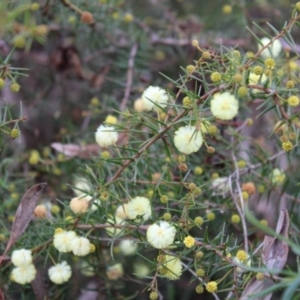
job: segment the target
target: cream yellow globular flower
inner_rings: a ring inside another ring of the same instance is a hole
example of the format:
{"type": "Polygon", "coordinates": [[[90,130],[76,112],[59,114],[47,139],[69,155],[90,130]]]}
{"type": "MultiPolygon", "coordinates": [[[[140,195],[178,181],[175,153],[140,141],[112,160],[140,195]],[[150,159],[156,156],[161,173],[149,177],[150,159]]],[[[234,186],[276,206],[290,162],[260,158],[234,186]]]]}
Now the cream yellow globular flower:
{"type": "Polygon", "coordinates": [[[148,227],[147,232],[147,239],[150,244],[155,248],[160,249],[165,248],[173,244],[176,232],[176,228],[173,225],[166,221],[161,221],[156,224],[153,224],[148,227]]]}
{"type": "Polygon", "coordinates": [[[243,250],[239,250],[236,255],[233,259],[233,261],[234,263],[242,265],[242,266],[241,267],[236,267],[236,271],[239,273],[244,273],[242,272],[247,271],[242,267],[243,266],[248,267],[252,266],[251,265],[251,259],[248,253],[243,250]]]}
{"type": "Polygon", "coordinates": [[[142,95],[143,105],[144,110],[149,111],[153,109],[156,111],[160,111],[160,107],[164,108],[167,104],[169,98],[167,92],[163,89],[159,87],[149,86],[144,92],[142,95]]]}
{"type": "Polygon", "coordinates": [[[137,249],[137,243],[133,240],[129,239],[125,239],[121,241],[119,245],[121,251],[123,255],[127,256],[135,254],[137,249]]]}
{"type": "Polygon", "coordinates": [[[238,113],[239,105],[238,101],[233,95],[228,92],[223,92],[225,93],[215,93],[211,101],[211,112],[214,117],[219,119],[222,120],[230,120],[234,118],[237,114],[238,113]]]}
{"type": "Polygon", "coordinates": [[[60,231],[62,232],[55,233],[54,236],[53,242],[54,246],[59,252],[66,253],[72,251],[72,249],[71,242],[75,239],[77,238],[76,233],[73,231],[60,231]]]}
{"type": "Polygon", "coordinates": [[[227,177],[220,177],[212,180],[210,188],[213,190],[213,195],[222,195],[224,196],[230,191],[229,180],[227,177]]]}
{"type": "Polygon", "coordinates": [[[89,184],[87,179],[83,177],[77,177],[74,181],[74,191],[77,196],[85,195],[89,193],[91,190],[91,186],[89,184]]]}
{"type": "MultiPolygon", "coordinates": [[[[110,215],[107,219],[107,224],[114,225],[118,225],[123,223],[125,221],[117,216],[114,216],[114,217],[110,215]]],[[[106,230],[106,231],[109,236],[113,236],[118,235],[121,233],[122,229],[113,227],[108,227],[104,229],[106,230]]]]}
{"type": "Polygon", "coordinates": [[[116,216],[121,219],[124,220],[128,218],[128,204],[126,203],[124,204],[123,204],[117,207],[116,212],[116,216]]]}
{"type": "MultiPolygon", "coordinates": [[[[259,75],[254,74],[256,73],[250,72],[249,76],[248,80],[249,78],[249,84],[251,85],[255,85],[264,83],[267,79],[266,75],[265,74],[259,75]]],[[[260,89],[252,89],[252,91],[254,94],[262,92],[260,89]]]]}
{"type": "Polygon", "coordinates": [[[73,254],[79,256],[84,256],[90,253],[90,242],[87,238],[81,237],[77,237],[72,240],[70,245],[72,250],[73,254]]]}
{"type": "Polygon", "coordinates": [[[56,284],[61,284],[68,281],[70,278],[72,273],[71,268],[67,263],[68,262],[63,261],[63,262],[51,267],[48,271],[48,274],[51,281],[56,284]]]}
{"type": "Polygon", "coordinates": [[[134,275],[138,277],[139,278],[143,278],[149,274],[150,273],[150,269],[149,268],[146,264],[142,263],[138,262],[140,263],[136,263],[133,265],[134,271],[134,275]]]}
{"type": "Polygon", "coordinates": [[[203,142],[203,138],[200,130],[197,130],[195,126],[187,125],[182,127],[181,127],[175,132],[174,137],[174,143],[177,149],[181,152],[185,154],[190,154],[199,150],[203,142]]]}
{"type": "Polygon", "coordinates": [[[112,115],[107,115],[106,120],[105,118],[105,123],[110,124],[117,124],[118,120],[117,117],[116,117],[112,115]]]}
{"type": "Polygon", "coordinates": [[[35,217],[40,218],[45,218],[47,214],[47,207],[44,205],[37,205],[34,210],[34,213],[35,217]]]}
{"type": "Polygon", "coordinates": [[[280,169],[278,168],[274,168],[270,176],[271,178],[271,182],[276,185],[279,185],[283,183],[286,177],[285,173],[280,169]]]}
{"type": "Polygon", "coordinates": [[[167,278],[171,280],[178,280],[182,273],[182,265],[181,260],[177,257],[169,255],[165,255],[162,265],[162,267],[164,271],[162,276],[167,278]]]}
{"type": "Polygon", "coordinates": [[[144,104],[143,104],[144,102],[142,98],[139,98],[135,100],[134,103],[134,110],[138,112],[141,112],[145,111],[144,104]]]}
{"type": "Polygon", "coordinates": [[[115,145],[118,139],[118,133],[116,132],[114,127],[110,126],[108,126],[100,125],[97,130],[95,134],[95,138],[97,143],[102,147],[109,147],[107,146],[115,145]]]}
{"type": "Polygon", "coordinates": [[[145,221],[148,220],[151,216],[152,214],[151,207],[149,199],[148,199],[144,197],[135,197],[130,201],[128,202],[127,209],[127,214],[129,219],[135,219],[138,217],[143,217],[141,218],[145,221]]]}
{"type": "Polygon", "coordinates": [[[123,276],[124,273],[122,264],[121,263],[117,263],[107,268],[106,273],[107,276],[109,280],[116,280],[123,276]]]}
{"type": "MultiPolygon", "coordinates": [[[[278,57],[282,50],[282,46],[280,41],[277,39],[270,45],[265,49],[262,51],[260,55],[265,59],[269,57],[274,57],[274,58],[278,57]]],[[[260,50],[271,41],[268,37],[263,37],[258,45],[258,50],[260,50]]]]}
{"type": "Polygon", "coordinates": [[[101,206],[101,200],[99,199],[95,199],[92,204],[90,208],[90,211],[93,212],[97,211],[99,206],[101,206]]]}
{"type": "Polygon", "coordinates": [[[89,202],[92,198],[93,197],[86,195],[88,196],[79,196],[72,199],[71,198],[70,205],[69,205],[71,210],[76,214],[83,214],[87,212],[88,211],[89,203],[89,202]]]}
{"type": "Polygon", "coordinates": [[[23,265],[28,265],[32,263],[32,257],[31,250],[21,249],[17,250],[14,250],[11,256],[11,260],[14,265],[18,267],[25,266],[23,265]]]}
{"type": "Polygon", "coordinates": [[[33,264],[26,264],[14,268],[12,271],[11,275],[11,279],[17,283],[22,284],[26,284],[31,282],[35,279],[36,275],[36,270],[33,264]]]}

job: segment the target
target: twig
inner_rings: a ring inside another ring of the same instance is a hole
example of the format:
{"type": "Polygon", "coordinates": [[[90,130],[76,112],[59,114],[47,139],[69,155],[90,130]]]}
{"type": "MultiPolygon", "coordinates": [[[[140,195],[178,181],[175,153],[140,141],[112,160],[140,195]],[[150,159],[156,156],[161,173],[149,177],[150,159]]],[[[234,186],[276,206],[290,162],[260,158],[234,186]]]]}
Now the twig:
{"type": "Polygon", "coordinates": [[[124,96],[121,102],[120,109],[122,111],[124,111],[126,107],[128,101],[132,86],[133,73],[134,67],[134,63],[135,57],[137,53],[138,45],[136,44],[134,44],[131,49],[129,58],[128,63],[127,79],[126,83],[126,87],[125,91],[124,96]]]}

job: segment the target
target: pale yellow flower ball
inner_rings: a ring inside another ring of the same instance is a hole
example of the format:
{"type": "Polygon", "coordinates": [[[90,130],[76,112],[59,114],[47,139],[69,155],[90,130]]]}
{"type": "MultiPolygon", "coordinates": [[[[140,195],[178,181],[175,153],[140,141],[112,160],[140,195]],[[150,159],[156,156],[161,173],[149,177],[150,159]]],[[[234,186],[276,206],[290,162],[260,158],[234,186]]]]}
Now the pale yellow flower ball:
{"type": "Polygon", "coordinates": [[[116,216],[121,219],[124,220],[128,218],[128,205],[127,203],[122,205],[121,205],[117,207],[116,212],[116,216]]]}
{"type": "Polygon", "coordinates": [[[167,104],[169,98],[167,92],[163,89],[159,87],[149,86],[144,92],[142,95],[143,105],[144,109],[147,111],[154,109],[155,111],[159,111],[161,106],[163,109],[167,104]]]}
{"type": "Polygon", "coordinates": [[[91,190],[91,187],[87,179],[88,178],[81,177],[77,177],[74,181],[74,192],[75,192],[77,196],[88,194],[91,190]]]}
{"type": "Polygon", "coordinates": [[[270,176],[271,178],[271,182],[276,185],[279,185],[283,183],[286,177],[286,176],[283,170],[282,170],[278,168],[274,168],[270,176]]]}
{"type": "Polygon", "coordinates": [[[61,284],[68,281],[70,278],[72,273],[71,268],[67,263],[68,262],[63,261],[63,262],[51,267],[48,271],[48,274],[51,281],[56,284],[61,284]]]}
{"type": "Polygon", "coordinates": [[[11,259],[12,262],[15,266],[20,267],[26,265],[28,265],[32,263],[32,257],[31,250],[23,249],[18,249],[20,250],[15,250],[12,252],[11,259]]]}
{"type": "Polygon", "coordinates": [[[105,125],[100,125],[97,130],[95,134],[95,138],[97,143],[102,147],[107,147],[113,145],[115,145],[118,139],[118,133],[116,132],[114,127],[104,126],[105,125]]]}
{"type": "Polygon", "coordinates": [[[124,273],[122,264],[121,263],[117,263],[117,264],[111,266],[107,268],[106,274],[109,280],[116,280],[123,276],[124,273]]]}
{"type": "Polygon", "coordinates": [[[137,247],[137,243],[134,241],[130,239],[124,239],[126,240],[122,240],[119,245],[121,251],[123,255],[127,256],[134,255],[136,253],[137,247]]]}
{"type": "Polygon", "coordinates": [[[168,272],[164,272],[163,277],[165,277],[171,280],[178,280],[182,273],[182,265],[181,260],[177,257],[169,255],[165,255],[162,268],[165,268],[167,271],[168,272]]]}
{"type": "Polygon", "coordinates": [[[54,246],[59,252],[66,253],[72,251],[71,242],[75,239],[77,238],[76,233],[73,231],[61,231],[56,233],[55,232],[53,242],[54,246]]]}
{"type": "Polygon", "coordinates": [[[34,215],[38,218],[45,218],[47,214],[47,209],[45,205],[39,205],[35,207],[34,211],[34,215]]]}
{"type": "Polygon", "coordinates": [[[12,271],[11,275],[11,279],[17,283],[22,284],[22,285],[25,284],[32,282],[35,278],[36,274],[36,270],[33,264],[26,264],[14,268],[12,271]]]}
{"type": "Polygon", "coordinates": [[[73,198],[70,202],[70,209],[76,214],[83,214],[87,212],[89,205],[89,201],[93,198],[90,196],[81,196],[73,198]]]}
{"type": "Polygon", "coordinates": [[[148,227],[147,232],[147,239],[150,244],[155,248],[160,249],[165,248],[173,244],[176,232],[176,228],[173,225],[166,221],[161,221],[156,224],[153,224],[148,227]]]}
{"type": "Polygon", "coordinates": [[[81,237],[75,237],[71,242],[71,246],[70,244],[73,254],[79,256],[84,256],[90,253],[90,242],[87,238],[81,237]]]}
{"type": "Polygon", "coordinates": [[[143,100],[144,99],[140,98],[134,101],[134,110],[137,112],[141,112],[145,111],[144,104],[143,105],[143,100]]]}
{"type": "MultiPolygon", "coordinates": [[[[267,78],[265,74],[259,75],[254,74],[256,73],[250,72],[249,77],[249,84],[252,85],[256,85],[261,84],[267,80],[267,78]]],[[[262,90],[256,89],[252,89],[252,91],[254,94],[258,93],[263,92],[262,90]]]]}
{"type": "Polygon", "coordinates": [[[151,207],[149,199],[148,199],[144,197],[135,197],[130,201],[128,202],[127,209],[127,214],[129,219],[135,219],[138,217],[143,217],[141,218],[145,221],[149,219],[151,217],[152,213],[151,207]]]}
{"type": "Polygon", "coordinates": [[[118,118],[112,115],[108,115],[105,120],[105,123],[110,124],[117,124],[118,119],[116,119],[118,118]]]}
{"type": "Polygon", "coordinates": [[[211,112],[214,117],[219,119],[222,120],[230,120],[234,118],[237,114],[238,113],[239,105],[238,101],[233,95],[228,92],[223,92],[225,93],[217,93],[213,95],[213,97],[211,101],[211,112]]]}
{"type": "MultiPolygon", "coordinates": [[[[261,52],[261,55],[264,59],[270,57],[274,57],[274,58],[278,57],[282,50],[282,46],[280,41],[277,39],[269,46],[261,52]]],[[[262,47],[268,44],[271,40],[267,37],[263,37],[258,45],[258,50],[262,49],[262,47]]]]}
{"type": "Polygon", "coordinates": [[[177,149],[181,152],[185,154],[190,154],[199,150],[203,142],[203,138],[201,132],[197,130],[195,126],[187,125],[182,127],[181,127],[175,132],[174,137],[174,143],[177,149]]]}

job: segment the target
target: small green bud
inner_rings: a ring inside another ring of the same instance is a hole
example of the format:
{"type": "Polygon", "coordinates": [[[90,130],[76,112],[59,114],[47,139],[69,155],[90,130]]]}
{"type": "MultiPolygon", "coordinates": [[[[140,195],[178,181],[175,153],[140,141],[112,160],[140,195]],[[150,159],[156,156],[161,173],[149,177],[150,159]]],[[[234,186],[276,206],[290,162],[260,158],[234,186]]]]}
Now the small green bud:
{"type": "Polygon", "coordinates": [[[11,91],[15,93],[17,93],[20,89],[20,85],[18,83],[14,82],[13,82],[10,87],[11,91]]]}
{"type": "Polygon", "coordinates": [[[288,80],[286,83],[286,87],[290,89],[290,88],[294,88],[295,84],[293,80],[288,80]]]}
{"type": "Polygon", "coordinates": [[[202,285],[201,284],[197,285],[197,286],[195,290],[197,294],[202,294],[204,291],[204,289],[202,285]]]}
{"type": "Polygon", "coordinates": [[[166,213],[163,215],[163,219],[166,221],[170,221],[172,217],[170,213],[166,213]]]}
{"type": "Polygon", "coordinates": [[[233,77],[233,81],[236,83],[241,83],[243,79],[243,76],[240,74],[235,74],[233,77]]]}
{"type": "Polygon", "coordinates": [[[202,217],[199,216],[195,218],[194,221],[196,225],[201,226],[202,225],[204,221],[202,217]]]}
{"type": "Polygon", "coordinates": [[[5,82],[1,77],[0,80],[0,89],[2,89],[4,87],[5,83],[5,82]]]}
{"type": "Polygon", "coordinates": [[[257,75],[261,75],[263,72],[263,68],[260,66],[255,66],[253,69],[253,73],[257,75]]]}
{"type": "Polygon", "coordinates": [[[247,95],[248,89],[246,86],[240,86],[238,89],[237,94],[238,92],[238,96],[242,97],[247,95]]]}
{"type": "Polygon", "coordinates": [[[149,296],[150,300],[157,300],[159,296],[157,292],[151,292],[149,296]]]}
{"type": "Polygon", "coordinates": [[[213,72],[211,75],[211,81],[215,83],[221,81],[222,77],[222,75],[218,72],[213,72]]]}
{"type": "Polygon", "coordinates": [[[11,138],[14,139],[18,138],[20,134],[19,130],[16,128],[12,129],[12,130],[10,134],[11,138]]]}

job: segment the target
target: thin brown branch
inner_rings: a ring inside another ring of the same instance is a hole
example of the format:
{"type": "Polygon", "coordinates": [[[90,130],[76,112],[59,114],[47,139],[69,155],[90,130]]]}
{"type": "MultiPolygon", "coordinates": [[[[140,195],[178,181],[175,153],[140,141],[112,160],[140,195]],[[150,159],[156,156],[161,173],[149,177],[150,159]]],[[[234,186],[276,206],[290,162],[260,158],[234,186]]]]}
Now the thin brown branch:
{"type": "Polygon", "coordinates": [[[125,91],[124,96],[121,102],[120,109],[122,111],[124,111],[126,107],[130,94],[131,91],[133,78],[134,66],[135,57],[137,53],[138,45],[136,44],[134,44],[131,49],[129,58],[128,63],[127,79],[126,83],[126,87],[125,91]]]}

